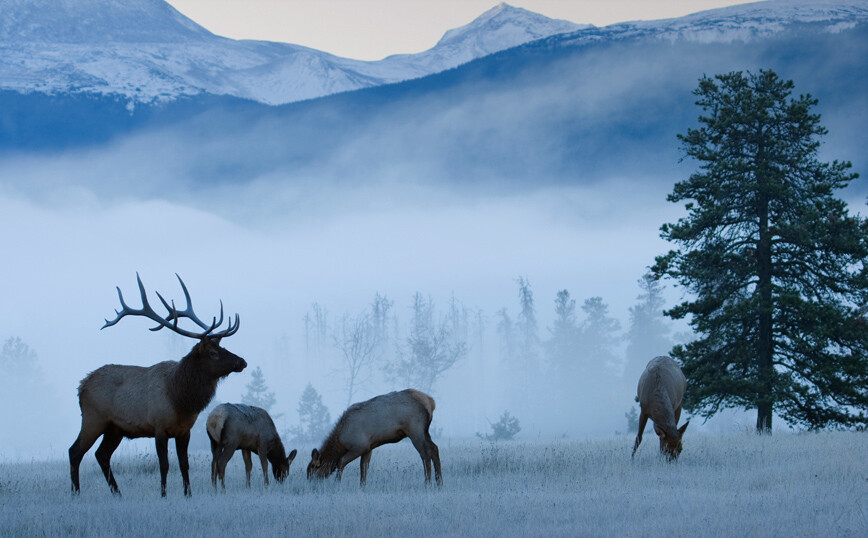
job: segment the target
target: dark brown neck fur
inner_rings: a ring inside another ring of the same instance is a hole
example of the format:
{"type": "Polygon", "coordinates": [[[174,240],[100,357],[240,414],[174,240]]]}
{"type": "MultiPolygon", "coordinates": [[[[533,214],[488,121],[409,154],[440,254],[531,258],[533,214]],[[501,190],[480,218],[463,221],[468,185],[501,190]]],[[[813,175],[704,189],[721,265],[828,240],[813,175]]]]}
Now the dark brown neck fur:
{"type": "Polygon", "coordinates": [[[343,421],[341,419],[323,443],[319,451],[322,464],[320,468],[320,476],[328,476],[337,468],[339,460],[347,451],[346,447],[339,441],[339,436],[343,421]]]}
{"type": "Polygon", "coordinates": [[[169,384],[170,398],[177,412],[187,414],[198,414],[206,407],[215,394],[218,380],[213,378],[206,374],[195,364],[196,360],[197,346],[179,362],[169,384]]]}
{"type": "Polygon", "coordinates": [[[281,462],[285,462],[287,456],[283,445],[280,439],[276,439],[276,440],[272,442],[268,449],[267,458],[272,465],[274,467],[278,466],[281,462]]]}

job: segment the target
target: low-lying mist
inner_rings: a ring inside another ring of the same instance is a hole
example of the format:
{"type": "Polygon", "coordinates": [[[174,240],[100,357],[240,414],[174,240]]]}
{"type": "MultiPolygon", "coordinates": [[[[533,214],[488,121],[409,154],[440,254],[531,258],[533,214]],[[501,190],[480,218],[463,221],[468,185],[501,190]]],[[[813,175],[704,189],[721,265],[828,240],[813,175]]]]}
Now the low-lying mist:
{"type": "MultiPolygon", "coordinates": [[[[167,197],[106,196],[67,173],[65,185],[41,194],[6,184],[0,194],[0,240],[7,250],[0,268],[0,340],[18,337],[35,352],[47,389],[24,398],[33,417],[24,433],[4,428],[0,445],[5,456],[23,455],[20,449],[50,446],[59,454],[75,439],[79,424],[76,391],[80,378],[105,363],[146,365],[183,356],[193,342],[176,334],[152,333],[148,320],[131,318],[103,331],[98,330],[119,306],[115,286],[119,286],[131,307],[139,304],[135,278],[138,271],[155,305],[157,291],[170,300],[184,301],[175,273],[185,279],[200,318],[217,315],[221,299],[228,314],[240,313],[241,330],[223,344],[249,361],[250,370],[229,376],[218,388],[219,401],[239,401],[254,367],[260,366],[270,390],[276,394],[279,428],[296,424],[298,399],[308,382],[321,393],[334,421],[346,405],[345,379],[332,332],[339,317],[363,312],[378,293],[392,302],[388,354],[405,345],[414,294],[419,293],[433,303],[437,318],[442,318],[453,300],[482,319],[482,337],[468,338],[466,355],[430,388],[438,403],[435,422],[448,437],[486,433],[505,409],[520,419],[527,436],[622,431],[627,425],[622,415],[633,405],[630,389],[617,388],[622,405],[612,410],[593,404],[566,413],[546,405],[544,392],[532,395],[534,416],[509,394],[515,380],[501,357],[496,313],[503,308],[514,320],[520,312],[517,278],[530,281],[538,324],[540,369],[545,365],[543,342],[549,338],[557,292],[566,288],[580,306],[585,299],[599,295],[626,330],[629,309],[640,292],[637,281],[666,246],[658,236],[659,225],[678,216],[655,184],[622,178],[590,187],[546,187],[511,193],[456,193],[454,189],[421,183],[372,183],[351,188],[325,184],[302,190],[290,181],[259,181],[248,185],[193,191],[167,190],[167,197]],[[314,355],[302,321],[316,303],[330,323],[325,348],[314,355]]],[[[376,364],[354,400],[403,387],[387,379],[376,364]]],[[[46,177],[65,169],[50,162],[41,166],[46,177]]],[[[104,174],[77,162],[74,174],[104,174]]],[[[130,182],[130,173],[119,167],[114,177],[130,182]]],[[[575,379],[576,393],[591,389],[575,379]]]]}
{"type": "MultiPolygon", "coordinates": [[[[299,399],[310,383],[336,420],[347,404],[407,385],[386,373],[386,365],[407,355],[416,298],[425,300],[435,329],[459,318],[465,352],[427,388],[437,401],[433,429],[445,438],[486,434],[505,410],[521,422],[520,438],[594,435],[626,431],[640,366],[670,348],[655,344],[628,361],[630,312],[642,291],[638,282],[657,256],[672,247],[659,238],[659,225],[679,219],[684,209],[665,200],[675,182],[688,176],[695,163],[680,163],[676,133],[687,131],[698,114],[691,92],[700,76],[736,69],[772,68],[797,82],[796,92],[818,93],[832,135],[822,149],[822,159],[853,158],[855,171],[862,172],[859,119],[865,97],[859,72],[848,67],[858,53],[824,63],[822,55],[795,54],[785,39],[764,53],[750,44],[700,46],[658,43],[647,49],[630,45],[571,50],[541,61],[551,51],[517,50],[427,79],[269,110],[211,110],[183,123],[128,133],[107,143],[59,153],[4,154],[0,161],[0,239],[5,250],[0,267],[0,343],[19,337],[35,355],[40,372],[31,384],[7,374],[2,401],[17,413],[0,421],[0,457],[27,457],[32,451],[63,458],[79,427],[76,387],[85,374],[106,363],[147,365],[184,356],[193,341],[167,332],[150,332],[151,323],[133,317],[103,331],[98,330],[119,306],[115,285],[133,307],[138,304],[135,276],[138,271],[154,303],[157,290],[168,299],[183,300],[175,272],[187,282],[199,317],[216,316],[221,299],[228,314],[240,313],[242,328],[223,345],[248,360],[249,370],[229,376],[218,388],[216,400],[239,402],[257,366],[276,399],[273,412],[281,434],[297,424],[299,399]],[[563,289],[575,303],[575,324],[581,326],[595,307],[609,326],[606,357],[576,352],[574,370],[559,375],[551,364],[556,297],[563,289]],[[336,334],[342,320],[363,315],[378,295],[389,303],[387,336],[351,398],[336,334]],[[532,294],[535,330],[520,346],[505,336],[526,321],[518,291],[523,281],[532,294]],[[848,72],[852,78],[816,87],[814,65],[825,65],[831,81],[848,72]]],[[[864,211],[864,181],[845,195],[854,211],[864,211]]],[[[664,343],[686,339],[685,327],[666,321],[664,343]]],[[[678,302],[683,291],[663,282],[664,309],[678,302]]],[[[863,33],[857,34],[852,50],[863,50],[863,33]]],[[[832,51],[834,42],[814,37],[832,51]]]]}

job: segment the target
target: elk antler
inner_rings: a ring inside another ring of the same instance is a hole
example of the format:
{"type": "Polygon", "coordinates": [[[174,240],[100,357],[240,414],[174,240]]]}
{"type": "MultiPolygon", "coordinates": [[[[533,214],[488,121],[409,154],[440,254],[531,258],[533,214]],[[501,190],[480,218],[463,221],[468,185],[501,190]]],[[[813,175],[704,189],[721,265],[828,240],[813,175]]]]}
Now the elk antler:
{"type": "Polygon", "coordinates": [[[143,305],[141,309],[130,308],[124,301],[121,290],[117,287],[119,299],[122,307],[120,311],[115,310],[117,316],[113,321],[105,320],[105,324],[101,329],[114,325],[127,315],[144,316],[158,323],[158,326],[151,328],[150,331],[158,331],[165,327],[181,335],[193,338],[200,339],[207,337],[217,339],[233,335],[240,326],[240,319],[236,312],[234,324],[230,318],[227,329],[214,333],[215,329],[223,323],[223,309],[222,300],[219,320],[215,317],[210,325],[206,324],[200,320],[193,310],[189,293],[180,276],[176,274],[183,290],[187,304],[186,308],[180,311],[175,308],[173,300],[171,307],[158,292],[157,296],[169,312],[168,316],[164,318],[155,312],[148,302],[146,291],[137,272],[137,281],[143,305]],[[180,328],[177,323],[182,316],[191,320],[204,330],[201,334],[180,328]]]}

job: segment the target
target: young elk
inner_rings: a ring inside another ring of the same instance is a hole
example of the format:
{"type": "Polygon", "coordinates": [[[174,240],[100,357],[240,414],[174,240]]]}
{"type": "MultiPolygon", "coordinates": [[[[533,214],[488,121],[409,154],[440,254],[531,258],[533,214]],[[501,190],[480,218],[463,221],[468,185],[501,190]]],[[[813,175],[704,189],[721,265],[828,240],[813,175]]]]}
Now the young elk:
{"type": "Polygon", "coordinates": [[[351,406],[343,413],[334,429],[324,442],[319,450],[313,449],[307,471],[308,479],[329,477],[335,470],[339,481],[344,467],[356,458],[361,457],[361,485],[365,484],[372,450],[384,444],[395,443],[408,436],[422,458],[426,483],[431,481],[431,462],[433,461],[437,485],[442,485],[441,468],[438,448],[429,435],[429,428],[435,407],[434,399],[419,391],[408,389],[398,392],[391,392],[351,406]]]}
{"type": "Polygon", "coordinates": [[[178,276],[187,304],[185,310],[178,310],[157,294],[169,314],[165,318],[157,314],[149,305],[145,289],[137,273],[137,279],[143,306],[139,309],[133,309],[126,305],[118,287],[121,309],[114,320],[106,322],[102,328],[111,326],[127,315],[143,316],[159,324],[152,331],[168,328],[178,334],[198,340],[190,352],[179,361],[164,361],[148,367],[109,364],[94,370],[81,381],[78,391],[82,418],[81,433],[69,449],[69,454],[73,494],[79,492],[79,465],[84,455],[99,437],[104,437],[96,453],[96,457],[112,492],[119,495],[119,490],[110,467],[110,457],[123,438],[155,437],[161,475],[161,494],[165,498],[168,467],[168,439],[174,437],[185,495],[191,495],[189,479],[188,446],[191,429],[200,413],[214,396],[218,381],[233,372],[241,372],[247,365],[245,360],[220,346],[221,339],[236,334],[241,322],[236,313],[234,323],[230,318],[227,329],[215,331],[223,322],[223,308],[221,303],[220,319],[206,325],[195,315],[187,288],[178,276]],[[192,332],[178,327],[179,318],[187,318],[200,327],[202,332],[192,332]]]}
{"type": "Polygon", "coordinates": [[[206,428],[211,443],[212,457],[212,484],[216,488],[218,475],[225,490],[225,467],[237,449],[241,449],[245,465],[247,487],[250,488],[250,476],[252,468],[251,452],[259,454],[265,485],[269,484],[267,469],[270,461],[275,479],[279,482],[283,482],[289,472],[290,466],[298,451],[293,449],[288,457],[272,420],[268,413],[262,408],[240,404],[230,404],[226,403],[215,407],[207,417],[206,428]]]}
{"type": "Polygon", "coordinates": [[[682,437],[690,421],[679,428],[677,426],[681,414],[683,397],[686,389],[686,378],[674,360],[664,355],[650,360],[640,378],[637,389],[640,408],[638,431],[633,450],[633,456],[641,443],[644,429],[649,416],[654,423],[654,429],[660,440],[660,451],[671,461],[676,460],[682,450],[682,437]]]}

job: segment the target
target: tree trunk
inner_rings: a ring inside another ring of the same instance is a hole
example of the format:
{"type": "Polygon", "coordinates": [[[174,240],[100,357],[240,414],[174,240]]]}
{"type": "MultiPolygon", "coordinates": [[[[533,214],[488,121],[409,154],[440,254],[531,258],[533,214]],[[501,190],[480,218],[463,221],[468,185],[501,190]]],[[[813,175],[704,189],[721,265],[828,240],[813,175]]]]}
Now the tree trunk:
{"type": "Polygon", "coordinates": [[[772,420],[772,412],[773,408],[770,403],[759,403],[757,410],[757,415],[756,430],[758,434],[771,434],[772,420]]]}
{"type": "Polygon", "coordinates": [[[769,222],[769,197],[767,181],[762,170],[762,148],[759,149],[760,163],[758,175],[759,186],[758,199],[759,237],[757,245],[757,267],[759,304],[758,305],[758,331],[757,354],[758,375],[757,384],[757,433],[771,433],[772,413],[774,398],[774,379],[775,373],[773,363],[774,346],[773,335],[773,313],[774,309],[773,286],[772,234],[769,222]]]}

